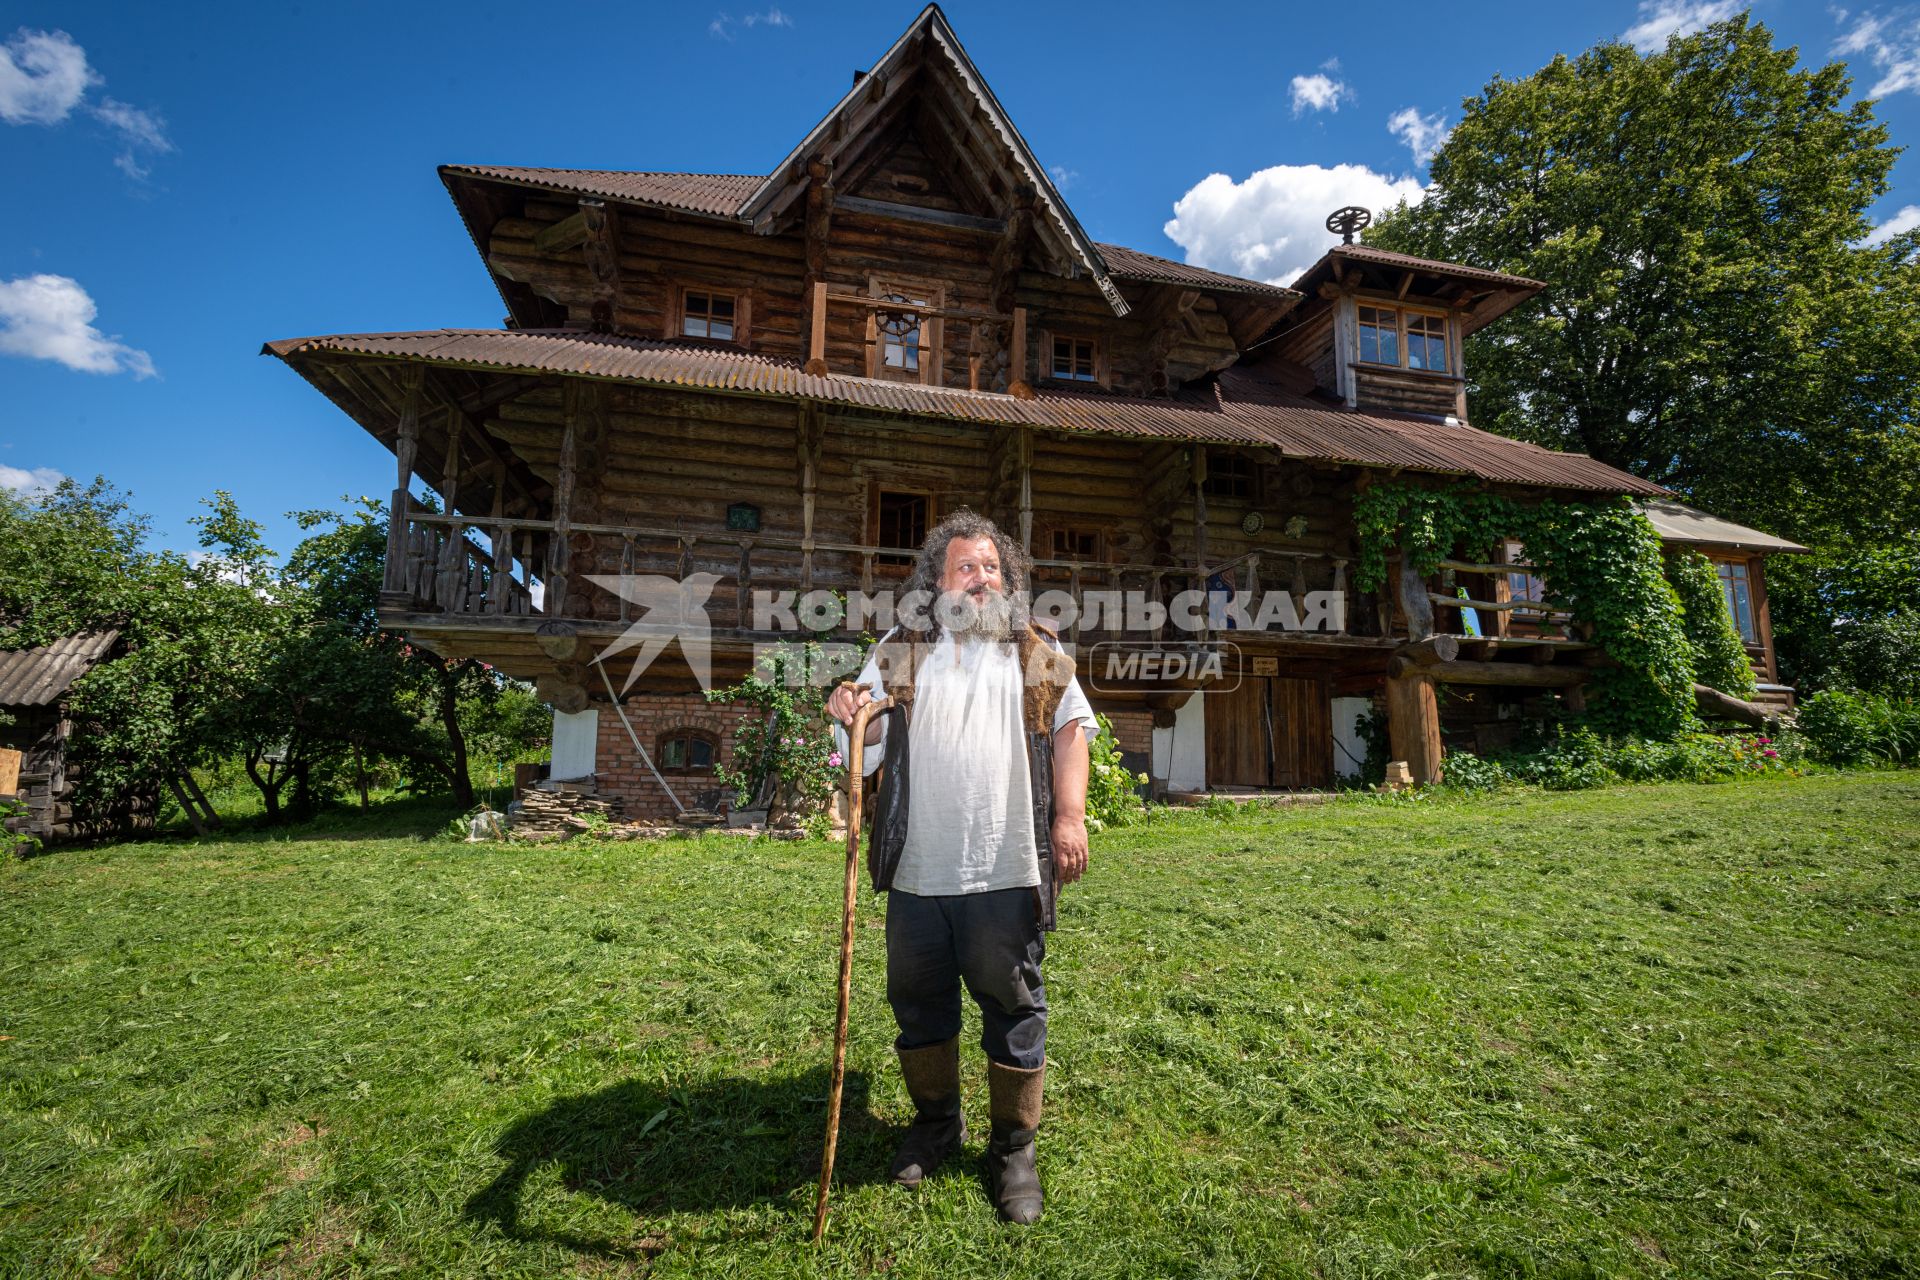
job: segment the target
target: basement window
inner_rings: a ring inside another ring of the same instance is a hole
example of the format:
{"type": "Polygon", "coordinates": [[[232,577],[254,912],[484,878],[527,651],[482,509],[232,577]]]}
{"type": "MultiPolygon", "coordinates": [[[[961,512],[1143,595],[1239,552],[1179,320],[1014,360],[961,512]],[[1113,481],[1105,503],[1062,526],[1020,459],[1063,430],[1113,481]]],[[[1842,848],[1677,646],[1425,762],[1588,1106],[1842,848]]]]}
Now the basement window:
{"type": "Polygon", "coordinates": [[[661,735],[657,745],[656,759],[662,772],[684,774],[709,772],[713,769],[716,751],[712,736],[704,731],[683,728],[671,730],[661,735]]]}

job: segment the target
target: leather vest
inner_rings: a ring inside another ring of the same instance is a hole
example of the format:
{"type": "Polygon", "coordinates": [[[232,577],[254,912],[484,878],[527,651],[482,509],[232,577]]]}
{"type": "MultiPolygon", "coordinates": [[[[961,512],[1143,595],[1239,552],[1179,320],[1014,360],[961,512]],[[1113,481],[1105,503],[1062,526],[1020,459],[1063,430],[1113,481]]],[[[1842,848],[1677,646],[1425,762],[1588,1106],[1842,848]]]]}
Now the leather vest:
{"type": "MultiPolygon", "coordinates": [[[[1023,675],[1022,716],[1040,883],[1036,890],[1036,917],[1043,930],[1055,929],[1058,886],[1053,864],[1052,728],[1054,717],[1076,669],[1073,659],[1061,651],[1053,637],[1030,623],[1017,640],[1017,655],[1023,675]]],[[[906,841],[909,817],[910,737],[914,690],[919,664],[932,647],[932,640],[903,638],[911,634],[895,630],[875,648],[878,671],[895,704],[882,714],[888,726],[868,856],[868,867],[875,891],[890,889],[906,841]]]]}

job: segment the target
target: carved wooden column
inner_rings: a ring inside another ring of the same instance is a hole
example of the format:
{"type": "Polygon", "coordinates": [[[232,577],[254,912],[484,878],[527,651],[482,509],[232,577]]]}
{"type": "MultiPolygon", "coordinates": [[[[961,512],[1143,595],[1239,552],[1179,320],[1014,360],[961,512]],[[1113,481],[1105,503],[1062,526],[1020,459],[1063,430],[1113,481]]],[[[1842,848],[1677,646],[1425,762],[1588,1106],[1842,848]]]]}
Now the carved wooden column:
{"type": "Polygon", "coordinates": [[[1436,691],[1433,678],[1423,675],[1412,674],[1388,679],[1386,683],[1390,757],[1407,763],[1413,781],[1422,785],[1440,781],[1442,752],[1436,691]]]}
{"type": "Polygon", "coordinates": [[[581,415],[586,408],[586,388],[576,379],[567,381],[563,397],[563,429],[554,484],[552,532],[549,537],[546,576],[547,582],[543,610],[550,617],[563,617],[567,601],[571,549],[571,527],[573,498],[576,485],[575,456],[581,415]]]}
{"type": "Polygon", "coordinates": [[[417,453],[420,401],[425,372],[424,365],[410,365],[401,374],[404,398],[395,441],[397,483],[389,507],[389,530],[386,563],[380,602],[383,607],[406,609],[411,603],[411,590],[406,578],[407,544],[411,504],[409,492],[417,453]]]}

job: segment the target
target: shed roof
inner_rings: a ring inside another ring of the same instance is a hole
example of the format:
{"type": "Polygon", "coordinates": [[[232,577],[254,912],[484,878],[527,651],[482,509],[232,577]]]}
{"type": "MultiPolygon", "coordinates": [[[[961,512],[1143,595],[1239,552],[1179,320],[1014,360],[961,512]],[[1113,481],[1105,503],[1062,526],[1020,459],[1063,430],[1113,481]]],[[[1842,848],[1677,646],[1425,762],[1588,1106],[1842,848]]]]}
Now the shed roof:
{"type": "Polygon", "coordinates": [[[91,669],[112,647],[120,635],[116,629],[67,636],[44,646],[15,650],[0,650],[0,706],[47,706],[58,700],[78,678],[91,669]]]}
{"type": "Polygon", "coordinates": [[[1668,498],[1648,498],[1636,504],[1664,541],[1684,545],[1718,546],[1767,553],[1809,553],[1810,549],[1794,542],[1720,518],[1668,498]]]}
{"type": "MultiPolygon", "coordinates": [[[[1542,487],[1652,495],[1666,490],[1583,455],[1560,453],[1472,428],[1409,415],[1362,412],[1296,393],[1250,368],[1231,368],[1168,399],[1149,399],[1044,391],[1034,399],[841,375],[810,375],[794,360],[692,344],[567,330],[440,330],[421,332],[326,336],[270,342],[263,350],[301,369],[313,358],[337,354],[474,369],[570,375],[835,404],[876,411],[985,424],[1023,424],[1072,432],[1271,447],[1290,457],[1334,463],[1396,468],[1542,487]]],[[[336,400],[340,390],[332,380],[309,378],[336,400]]]]}
{"type": "Polygon", "coordinates": [[[1292,289],[1311,296],[1319,287],[1340,277],[1351,265],[1394,273],[1404,279],[1405,273],[1428,276],[1466,286],[1457,305],[1468,305],[1466,329],[1469,333],[1489,323],[1548,286],[1534,279],[1467,265],[1423,258],[1364,244],[1336,244],[1292,283],[1292,289]]]}

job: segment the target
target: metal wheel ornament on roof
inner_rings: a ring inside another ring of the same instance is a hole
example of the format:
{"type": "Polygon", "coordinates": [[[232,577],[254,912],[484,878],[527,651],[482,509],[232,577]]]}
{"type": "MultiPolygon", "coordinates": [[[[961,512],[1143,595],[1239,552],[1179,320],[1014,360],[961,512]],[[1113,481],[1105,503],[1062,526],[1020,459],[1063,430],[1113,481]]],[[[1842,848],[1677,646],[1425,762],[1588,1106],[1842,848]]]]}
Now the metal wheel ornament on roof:
{"type": "Polygon", "coordinates": [[[1369,210],[1358,206],[1348,206],[1337,210],[1328,216],[1325,226],[1328,231],[1342,235],[1344,244],[1352,245],[1356,234],[1370,225],[1373,216],[1369,210]]]}

